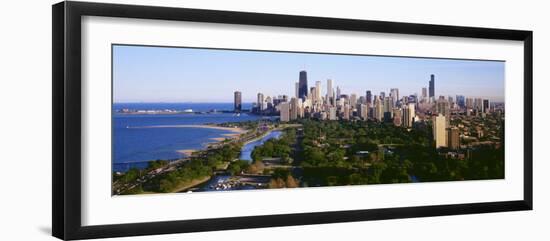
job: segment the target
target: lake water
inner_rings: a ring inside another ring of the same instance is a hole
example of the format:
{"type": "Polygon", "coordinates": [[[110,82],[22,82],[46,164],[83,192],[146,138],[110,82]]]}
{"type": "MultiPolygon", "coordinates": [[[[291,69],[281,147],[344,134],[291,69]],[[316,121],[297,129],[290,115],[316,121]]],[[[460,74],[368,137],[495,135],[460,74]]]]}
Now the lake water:
{"type": "MultiPolygon", "coordinates": [[[[175,159],[183,157],[177,150],[194,149],[203,149],[207,143],[216,142],[211,138],[223,137],[223,134],[229,134],[229,131],[203,128],[138,128],[142,127],[172,125],[198,125],[211,123],[238,122],[256,120],[262,117],[245,114],[238,116],[231,113],[187,114],[160,114],[156,115],[144,114],[120,114],[114,113],[113,118],[113,171],[125,171],[132,167],[143,168],[147,167],[147,161],[161,159],[175,159]]],[[[175,104],[165,103],[137,103],[125,104],[119,103],[112,106],[115,111],[124,108],[138,110],[156,110],[169,109],[176,110],[193,109],[193,111],[232,110],[232,103],[179,103],[175,104]]]]}
{"type": "Polygon", "coordinates": [[[250,162],[252,162],[252,158],[251,156],[252,152],[256,146],[261,145],[267,141],[267,140],[280,137],[282,133],[281,131],[273,131],[268,134],[257,140],[248,143],[244,145],[241,151],[240,159],[242,160],[246,160],[250,162]]]}

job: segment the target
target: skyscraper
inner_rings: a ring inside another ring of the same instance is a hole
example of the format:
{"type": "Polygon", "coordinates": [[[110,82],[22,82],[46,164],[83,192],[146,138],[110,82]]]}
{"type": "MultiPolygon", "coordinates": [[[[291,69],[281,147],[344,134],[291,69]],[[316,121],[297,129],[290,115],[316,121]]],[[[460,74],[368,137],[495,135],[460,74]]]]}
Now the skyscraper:
{"type": "Polygon", "coordinates": [[[482,111],[485,113],[489,113],[490,111],[490,103],[488,99],[483,99],[482,111]]]}
{"type": "Polygon", "coordinates": [[[435,142],[435,146],[436,148],[445,147],[447,146],[447,138],[446,128],[447,122],[445,117],[441,114],[437,115],[439,116],[434,116],[433,119],[433,134],[435,142]]]}
{"type": "MultiPolygon", "coordinates": [[[[385,97],[383,101],[383,112],[385,113],[389,113],[385,115],[389,115],[390,119],[392,117],[393,113],[392,113],[394,105],[393,98],[388,96],[389,97],[385,97]]],[[[388,118],[386,121],[390,121],[388,118]]]]}
{"type": "Polygon", "coordinates": [[[374,116],[378,121],[382,121],[384,116],[383,115],[383,104],[381,100],[377,98],[374,99],[376,100],[375,103],[374,116]]]}
{"type": "Polygon", "coordinates": [[[465,100],[465,96],[461,95],[457,95],[456,97],[456,101],[457,105],[461,108],[465,108],[466,106],[465,100]]]}
{"type": "Polygon", "coordinates": [[[474,108],[474,103],[473,98],[466,98],[466,108],[470,109],[474,108]]]}
{"type": "Polygon", "coordinates": [[[343,108],[343,112],[342,119],[347,120],[351,119],[350,118],[350,105],[346,104],[345,104],[343,108]]]}
{"type": "Polygon", "coordinates": [[[412,127],[414,122],[414,119],[416,115],[415,111],[415,107],[414,103],[410,103],[406,105],[405,104],[403,111],[404,118],[403,119],[403,125],[406,127],[412,127]]]}
{"type": "Polygon", "coordinates": [[[357,105],[357,95],[353,93],[351,94],[350,95],[350,100],[349,98],[350,102],[349,100],[350,108],[351,110],[355,109],[357,105]]]}
{"type": "Polygon", "coordinates": [[[398,108],[394,108],[393,113],[393,122],[395,126],[401,126],[402,124],[403,116],[403,112],[405,109],[401,110],[403,109],[398,108]]]}
{"type": "Polygon", "coordinates": [[[336,95],[335,99],[340,99],[341,94],[341,90],[339,86],[337,86],[336,89],[336,95]]]}
{"type": "Polygon", "coordinates": [[[478,112],[482,112],[483,110],[483,102],[482,98],[475,98],[474,101],[474,108],[477,109],[478,112]]]}
{"type": "Polygon", "coordinates": [[[264,95],[262,93],[258,93],[257,96],[257,103],[258,111],[261,112],[264,110],[264,95]]]}
{"type": "Polygon", "coordinates": [[[307,72],[303,70],[304,71],[300,71],[299,76],[299,85],[298,92],[299,96],[297,96],[303,100],[305,100],[307,95],[308,95],[307,75],[307,72]]]}
{"type": "Polygon", "coordinates": [[[235,91],[234,94],[234,112],[238,112],[237,113],[241,112],[242,108],[242,93],[239,91],[235,91]]]}
{"type": "Polygon", "coordinates": [[[366,93],[366,98],[367,104],[372,104],[372,94],[370,90],[367,90],[366,93]]]}
{"type": "Polygon", "coordinates": [[[310,87],[309,95],[307,97],[309,100],[310,98],[313,103],[317,98],[316,93],[317,93],[316,88],[317,87],[310,87]]]}
{"type": "Polygon", "coordinates": [[[359,110],[360,116],[363,120],[367,120],[368,118],[368,105],[366,104],[360,104],[359,110]]]}
{"type": "Polygon", "coordinates": [[[328,102],[325,104],[330,105],[332,105],[332,99],[334,98],[333,93],[334,93],[332,85],[332,81],[331,79],[327,79],[327,98],[326,102],[328,102]]]}
{"type": "Polygon", "coordinates": [[[299,112],[299,98],[291,98],[290,105],[290,120],[294,120],[298,118],[299,112]]]}
{"type": "Polygon", "coordinates": [[[430,98],[435,97],[435,77],[432,73],[431,75],[431,78],[429,82],[429,96],[430,98]]]}
{"type": "Polygon", "coordinates": [[[390,91],[390,97],[394,98],[393,99],[394,105],[395,106],[399,100],[399,89],[397,88],[391,88],[390,91]]]}
{"type": "Polygon", "coordinates": [[[299,98],[299,82],[296,82],[295,85],[295,97],[298,98],[299,98]]]}
{"type": "Polygon", "coordinates": [[[322,99],[321,94],[321,81],[316,81],[316,85],[315,88],[316,92],[315,97],[316,95],[316,100],[314,101],[318,102],[321,102],[322,99]]]}

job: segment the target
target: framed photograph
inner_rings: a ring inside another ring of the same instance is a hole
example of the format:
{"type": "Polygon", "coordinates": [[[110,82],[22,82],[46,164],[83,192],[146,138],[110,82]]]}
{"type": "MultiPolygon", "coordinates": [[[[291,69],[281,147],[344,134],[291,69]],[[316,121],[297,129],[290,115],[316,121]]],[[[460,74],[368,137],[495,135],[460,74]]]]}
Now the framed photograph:
{"type": "Polygon", "coordinates": [[[78,2],[67,1],[53,5],[53,236],[63,239],[79,239],[297,225],[524,210],[532,210],[532,32],[528,31],[238,12],[78,2]]]}

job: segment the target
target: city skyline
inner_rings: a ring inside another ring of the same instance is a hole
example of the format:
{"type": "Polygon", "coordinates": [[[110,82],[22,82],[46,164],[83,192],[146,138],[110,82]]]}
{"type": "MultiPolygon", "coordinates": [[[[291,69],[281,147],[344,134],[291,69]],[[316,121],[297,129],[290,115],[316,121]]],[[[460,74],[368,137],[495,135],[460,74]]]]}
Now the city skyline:
{"type": "Polygon", "coordinates": [[[321,94],[326,96],[327,79],[332,79],[332,88],[346,94],[366,95],[366,91],[370,90],[373,96],[385,91],[388,95],[392,89],[398,89],[401,95],[422,94],[423,88],[430,89],[429,82],[432,74],[436,76],[435,97],[462,95],[469,97],[482,97],[497,102],[504,100],[504,62],[496,61],[458,60],[399,57],[365,56],[324,54],[221,50],[162,47],[121,46],[117,45],[113,47],[113,94],[114,102],[181,102],[230,103],[234,101],[233,91],[241,91],[243,103],[256,102],[258,93],[262,93],[265,97],[282,95],[295,96],[296,87],[305,83],[296,73],[307,71],[307,86],[314,87],[321,83],[321,94]]]}

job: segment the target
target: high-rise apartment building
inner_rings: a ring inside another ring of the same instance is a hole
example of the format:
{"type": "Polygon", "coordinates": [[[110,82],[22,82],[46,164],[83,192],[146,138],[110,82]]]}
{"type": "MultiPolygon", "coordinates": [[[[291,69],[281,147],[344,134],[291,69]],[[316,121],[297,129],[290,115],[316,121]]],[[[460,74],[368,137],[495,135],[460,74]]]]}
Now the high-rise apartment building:
{"type": "Polygon", "coordinates": [[[262,93],[258,93],[257,96],[257,107],[259,112],[265,111],[264,110],[264,95],[262,93]]]}
{"type": "Polygon", "coordinates": [[[459,129],[456,127],[452,127],[448,129],[448,146],[450,149],[457,150],[460,148],[460,142],[459,129]]]}
{"type": "Polygon", "coordinates": [[[408,127],[412,127],[414,122],[414,119],[416,115],[415,111],[415,107],[414,103],[410,103],[406,105],[405,104],[403,111],[403,126],[408,127]]]}
{"type": "Polygon", "coordinates": [[[384,114],[383,103],[380,99],[374,98],[376,99],[375,103],[374,114],[374,118],[378,120],[379,121],[383,121],[384,114]]]}
{"type": "Polygon", "coordinates": [[[281,104],[279,106],[280,110],[280,121],[282,122],[286,122],[290,121],[290,103],[288,102],[279,103],[281,104]]]}
{"type": "Polygon", "coordinates": [[[347,120],[351,119],[350,118],[350,105],[348,104],[344,104],[343,109],[342,115],[342,119],[347,120]]]}
{"type": "Polygon", "coordinates": [[[238,113],[242,111],[242,93],[239,91],[235,91],[234,94],[234,112],[236,112],[238,113]]]}
{"type": "Polygon", "coordinates": [[[298,119],[299,115],[299,107],[300,109],[299,102],[300,98],[291,98],[290,105],[290,120],[294,120],[298,119]]]}
{"type": "Polygon", "coordinates": [[[403,122],[403,112],[404,110],[400,108],[394,108],[393,113],[393,124],[396,126],[402,126],[403,122]]]}
{"type": "Polygon", "coordinates": [[[447,134],[446,130],[447,126],[447,122],[445,116],[441,114],[437,115],[439,116],[434,116],[433,119],[433,134],[435,142],[435,146],[436,148],[445,147],[447,146],[447,134]]]}

